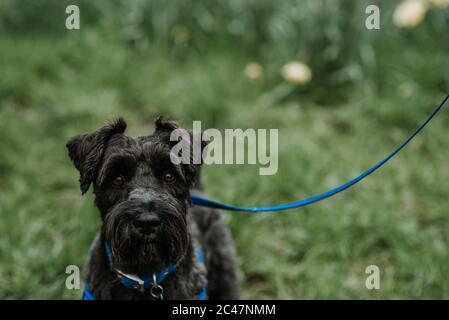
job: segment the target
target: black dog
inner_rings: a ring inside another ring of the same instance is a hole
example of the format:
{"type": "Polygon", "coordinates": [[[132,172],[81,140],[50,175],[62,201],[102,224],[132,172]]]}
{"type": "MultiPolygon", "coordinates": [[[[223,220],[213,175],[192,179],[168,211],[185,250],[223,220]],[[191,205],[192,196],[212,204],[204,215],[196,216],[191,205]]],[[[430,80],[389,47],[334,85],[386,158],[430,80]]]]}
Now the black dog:
{"type": "MultiPolygon", "coordinates": [[[[176,123],[158,118],[155,122],[156,128],[153,134],[134,138],[125,135],[126,123],[122,118],[94,132],[73,137],[67,144],[70,157],[80,174],[80,185],[83,195],[93,183],[96,205],[101,214],[102,227],[91,247],[91,254],[87,270],[85,298],[106,299],[190,299],[204,298],[206,290],[208,299],[239,299],[239,292],[235,264],[235,252],[233,242],[226,226],[216,210],[189,206],[190,190],[199,187],[199,164],[186,164],[174,165],[170,159],[170,149],[176,142],[170,141],[170,133],[178,127],[176,123]]],[[[190,142],[194,136],[189,132],[190,142]]]]}

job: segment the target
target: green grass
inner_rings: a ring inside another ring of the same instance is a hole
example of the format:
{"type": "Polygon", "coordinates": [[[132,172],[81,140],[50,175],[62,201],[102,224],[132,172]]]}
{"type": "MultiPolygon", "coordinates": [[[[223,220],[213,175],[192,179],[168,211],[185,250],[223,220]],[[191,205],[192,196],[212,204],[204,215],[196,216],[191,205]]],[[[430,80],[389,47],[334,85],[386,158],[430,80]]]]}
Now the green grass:
{"type": "MultiPolygon", "coordinates": [[[[276,75],[260,86],[246,81],[243,71],[246,64],[254,59],[250,54],[237,50],[188,51],[182,55],[163,46],[150,46],[136,51],[114,37],[91,28],[61,36],[1,35],[0,44],[0,299],[40,299],[79,298],[82,293],[65,289],[65,267],[70,264],[85,265],[89,245],[100,223],[91,194],[80,197],[77,173],[66,155],[65,144],[72,135],[93,130],[116,116],[126,117],[131,135],[149,133],[153,130],[152,119],[161,113],[178,120],[188,128],[194,120],[203,120],[203,127],[232,128],[279,128],[279,172],[273,176],[259,176],[257,166],[209,166],[204,168],[205,192],[212,198],[243,206],[265,205],[292,201],[321,192],[353,177],[379,160],[406,138],[447,92],[447,77],[437,74],[449,66],[444,49],[427,52],[418,48],[404,56],[399,52],[391,52],[379,62],[381,80],[361,82],[344,91],[343,99],[333,99],[335,91],[315,101],[317,91],[297,90],[286,98],[265,100],[282,81],[276,75]],[[411,93],[404,95],[399,88],[404,83],[412,87],[411,93]]],[[[362,183],[335,197],[309,207],[276,214],[249,215],[236,213],[224,213],[236,242],[242,286],[246,297],[282,299],[345,298],[369,299],[386,298],[449,298],[448,249],[449,209],[449,141],[447,137],[448,113],[446,109],[424,132],[384,168],[362,183]],[[381,289],[372,291],[365,289],[365,267],[376,263],[381,269],[381,289]]],[[[264,63],[267,70],[277,69],[279,61],[271,63],[268,58],[264,63]]]]}

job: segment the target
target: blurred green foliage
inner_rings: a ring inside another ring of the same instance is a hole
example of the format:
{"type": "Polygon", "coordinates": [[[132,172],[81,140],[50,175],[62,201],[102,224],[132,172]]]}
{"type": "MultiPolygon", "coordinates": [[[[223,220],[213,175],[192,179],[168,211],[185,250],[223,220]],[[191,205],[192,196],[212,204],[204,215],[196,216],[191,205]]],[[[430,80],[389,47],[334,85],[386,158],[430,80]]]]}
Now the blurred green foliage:
{"type": "MultiPolygon", "coordinates": [[[[260,177],[255,166],[208,166],[204,168],[205,191],[213,198],[244,206],[286,202],[320,192],[352,177],[378,160],[404,139],[449,91],[448,33],[449,9],[429,9],[423,22],[413,29],[400,29],[393,24],[391,16],[398,1],[269,0],[227,1],[132,1],[2,0],[0,7],[0,298],[78,298],[81,292],[65,290],[65,267],[70,264],[82,265],[86,260],[87,250],[99,224],[91,195],[81,198],[77,182],[77,173],[66,156],[65,143],[72,135],[93,130],[119,114],[128,120],[130,135],[152,132],[152,118],[161,113],[177,119],[187,127],[194,120],[203,120],[203,127],[232,128],[280,128],[279,171],[277,175],[260,177]],[[296,60],[306,63],[313,72],[312,82],[300,87],[286,83],[279,73],[285,63],[296,60]],[[81,30],[71,32],[65,28],[65,6],[78,3],[81,11],[81,30]],[[365,7],[374,2],[381,8],[381,30],[365,29],[365,7]],[[256,82],[248,80],[243,70],[249,62],[257,62],[263,67],[263,80],[256,82]]],[[[449,145],[447,137],[448,113],[444,112],[395,160],[363,184],[323,203],[281,214],[264,214],[253,216],[225,213],[234,236],[239,254],[242,285],[246,296],[252,298],[449,298],[448,208],[449,172],[447,164],[449,145]],[[381,290],[371,292],[365,288],[365,267],[376,263],[381,269],[381,290]]]]}
{"type": "MultiPolygon", "coordinates": [[[[249,56],[267,65],[266,79],[270,87],[279,80],[279,69],[287,60],[300,59],[313,69],[314,78],[309,90],[313,89],[314,97],[324,104],[328,104],[329,92],[335,98],[346,97],[342,89],[352,90],[355,83],[365,83],[365,90],[378,92],[384,83],[384,73],[380,73],[383,55],[397,55],[399,59],[410,59],[410,63],[414,62],[413,52],[419,47],[434,48],[443,51],[448,50],[447,33],[448,10],[436,9],[428,11],[425,23],[414,29],[404,30],[394,26],[391,18],[393,9],[399,1],[371,1],[287,0],[280,2],[271,0],[189,1],[139,0],[135,1],[117,0],[90,1],[86,0],[4,0],[0,6],[0,26],[4,32],[18,36],[45,36],[49,38],[58,39],[67,35],[67,30],[63,27],[66,15],[62,14],[68,4],[77,4],[81,8],[83,28],[103,32],[102,37],[111,37],[121,41],[123,45],[142,53],[150,47],[167,47],[181,61],[192,55],[201,55],[213,52],[233,52],[249,56]],[[367,15],[364,10],[369,3],[381,6],[381,30],[368,32],[364,25],[367,15]]],[[[447,74],[442,73],[435,84],[426,82],[428,86],[444,90],[449,78],[447,74]]]]}

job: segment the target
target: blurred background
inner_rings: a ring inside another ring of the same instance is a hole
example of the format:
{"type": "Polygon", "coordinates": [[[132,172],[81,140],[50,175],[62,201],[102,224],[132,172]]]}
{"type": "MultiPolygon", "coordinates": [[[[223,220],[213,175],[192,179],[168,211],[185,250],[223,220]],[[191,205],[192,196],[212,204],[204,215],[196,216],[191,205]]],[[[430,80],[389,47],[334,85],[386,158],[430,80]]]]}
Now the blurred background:
{"type": "MultiPolygon", "coordinates": [[[[203,128],[279,128],[279,170],[275,176],[258,176],[258,166],[228,165],[205,166],[203,179],[208,197],[242,206],[272,205],[305,198],[347,181],[385,156],[411,133],[449,92],[449,2],[445,0],[365,1],[299,0],[249,0],[205,1],[191,0],[151,1],[1,0],[0,13],[0,299],[79,299],[82,292],[65,289],[66,265],[83,266],[100,221],[90,193],[81,198],[77,172],[68,159],[65,143],[71,136],[96,129],[114,117],[123,116],[128,122],[128,135],[150,134],[155,116],[163,114],[190,128],[193,120],[201,120],[203,128]],[[80,6],[81,30],[67,30],[65,8],[71,4],[80,6]],[[380,7],[380,30],[367,30],[365,8],[372,3],[380,7]]],[[[448,113],[447,109],[397,157],[362,184],[324,202],[279,214],[248,215],[224,212],[237,246],[242,287],[246,298],[276,299],[379,298],[449,298],[449,166],[448,113]],[[380,290],[367,290],[365,268],[372,263],[381,269],[380,290]]]]}

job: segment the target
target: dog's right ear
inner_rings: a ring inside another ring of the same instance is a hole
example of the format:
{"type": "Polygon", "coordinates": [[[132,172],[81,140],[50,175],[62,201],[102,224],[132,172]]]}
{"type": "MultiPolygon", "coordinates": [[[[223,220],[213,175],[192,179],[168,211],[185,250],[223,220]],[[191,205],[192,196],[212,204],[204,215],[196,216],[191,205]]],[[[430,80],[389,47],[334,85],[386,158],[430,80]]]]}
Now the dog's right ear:
{"type": "Polygon", "coordinates": [[[99,129],[92,133],[86,134],[78,135],[69,140],[66,146],[68,150],[68,154],[74,165],[78,170],[80,174],[80,187],[82,194],[86,193],[95,176],[98,165],[102,158],[107,142],[114,134],[123,133],[126,129],[126,122],[121,118],[119,118],[113,122],[99,129]]]}

